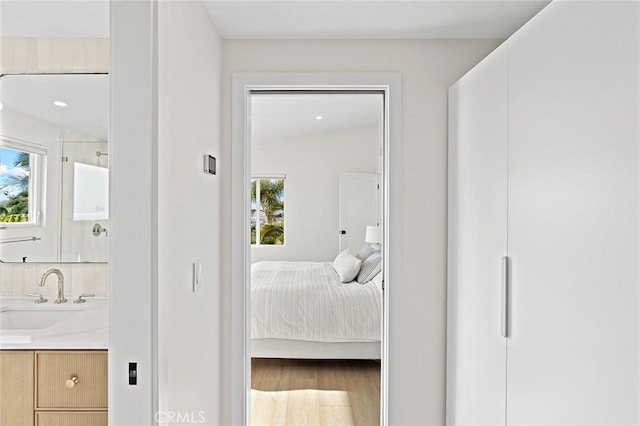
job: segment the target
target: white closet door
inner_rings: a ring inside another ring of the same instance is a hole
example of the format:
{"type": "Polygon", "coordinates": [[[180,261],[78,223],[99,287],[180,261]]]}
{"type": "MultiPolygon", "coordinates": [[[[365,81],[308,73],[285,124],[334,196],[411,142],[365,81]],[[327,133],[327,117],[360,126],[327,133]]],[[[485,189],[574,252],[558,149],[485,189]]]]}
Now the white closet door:
{"type": "Polygon", "coordinates": [[[639,425],[639,269],[638,185],[639,55],[638,3],[632,2],[557,2],[553,2],[509,41],[509,250],[512,261],[512,336],[509,340],[507,425],[639,425]]]}
{"type": "Polygon", "coordinates": [[[364,245],[368,245],[365,241],[366,226],[377,226],[380,221],[380,203],[379,176],[374,173],[340,173],[339,188],[339,248],[340,252],[346,249],[350,249],[351,253],[356,254],[364,245]]]}
{"type": "Polygon", "coordinates": [[[501,334],[501,257],[507,254],[507,58],[505,48],[499,48],[450,89],[449,192],[449,228],[447,421],[447,425],[504,425],[505,411],[505,391],[506,341],[501,334]]]}

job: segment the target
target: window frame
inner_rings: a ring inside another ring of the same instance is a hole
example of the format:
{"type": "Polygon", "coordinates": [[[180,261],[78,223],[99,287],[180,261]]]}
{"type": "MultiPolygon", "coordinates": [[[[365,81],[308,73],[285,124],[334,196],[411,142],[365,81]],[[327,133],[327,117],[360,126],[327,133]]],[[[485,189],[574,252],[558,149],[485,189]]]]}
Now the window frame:
{"type": "MultiPolygon", "coordinates": [[[[280,174],[271,175],[267,174],[259,174],[253,175],[250,176],[251,186],[255,180],[256,184],[256,243],[251,243],[251,247],[284,247],[287,241],[286,234],[286,227],[283,226],[284,242],[283,244],[261,244],[259,236],[260,234],[260,208],[261,204],[259,199],[260,195],[260,188],[259,184],[260,180],[267,180],[278,179],[283,180],[284,184],[283,194],[283,200],[285,199],[284,193],[286,193],[286,174],[280,174]]],[[[251,210],[250,213],[250,218],[249,222],[250,226],[249,235],[251,235],[251,210]]],[[[283,212],[286,210],[286,202],[283,201],[283,212]]]]}
{"type": "Polygon", "coordinates": [[[29,184],[28,188],[29,196],[29,222],[1,222],[0,227],[7,229],[14,229],[42,227],[44,223],[42,210],[45,202],[44,180],[47,154],[47,147],[37,144],[1,135],[0,136],[0,147],[22,152],[26,152],[30,154],[29,173],[29,184]]]}

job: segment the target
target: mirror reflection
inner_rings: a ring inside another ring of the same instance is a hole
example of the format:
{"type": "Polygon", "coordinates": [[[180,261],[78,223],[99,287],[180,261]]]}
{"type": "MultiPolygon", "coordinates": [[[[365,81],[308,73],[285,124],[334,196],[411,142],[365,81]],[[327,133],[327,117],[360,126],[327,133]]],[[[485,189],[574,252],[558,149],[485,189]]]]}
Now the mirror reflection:
{"type": "Polygon", "coordinates": [[[9,262],[106,262],[108,255],[109,224],[108,213],[108,185],[109,151],[107,131],[108,127],[108,74],[49,74],[45,75],[5,75],[0,78],[0,261],[9,262]]]}

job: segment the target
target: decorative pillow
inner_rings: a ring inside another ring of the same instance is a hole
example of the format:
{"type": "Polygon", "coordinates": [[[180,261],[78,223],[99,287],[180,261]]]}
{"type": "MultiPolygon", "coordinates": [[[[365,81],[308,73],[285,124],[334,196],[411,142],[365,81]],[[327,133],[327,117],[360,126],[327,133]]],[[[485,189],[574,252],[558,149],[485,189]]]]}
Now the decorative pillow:
{"type": "Polygon", "coordinates": [[[333,266],[336,271],[337,272],[342,283],[352,282],[357,276],[361,266],[363,262],[355,256],[349,253],[348,249],[340,253],[335,259],[333,263],[333,266]]]}
{"type": "Polygon", "coordinates": [[[371,255],[376,251],[373,247],[369,246],[363,246],[365,247],[361,248],[355,256],[356,257],[362,261],[363,261],[371,255]]]}
{"type": "Polygon", "coordinates": [[[362,264],[360,270],[357,277],[357,281],[362,284],[366,283],[375,277],[381,270],[382,265],[381,264],[382,258],[381,253],[376,251],[376,252],[368,257],[362,264]]]}

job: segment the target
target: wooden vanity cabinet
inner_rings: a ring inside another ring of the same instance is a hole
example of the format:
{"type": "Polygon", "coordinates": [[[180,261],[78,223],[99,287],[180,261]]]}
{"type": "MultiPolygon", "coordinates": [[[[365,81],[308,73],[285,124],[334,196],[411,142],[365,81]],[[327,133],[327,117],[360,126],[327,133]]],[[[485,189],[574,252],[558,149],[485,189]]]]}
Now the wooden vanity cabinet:
{"type": "Polygon", "coordinates": [[[108,419],[107,412],[86,412],[61,411],[57,412],[35,412],[35,422],[36,426],[108,426],[108,419]]]}
{"type": "Polygon", "coordinates": [[[35,381],[34,380],[34,351],[0,351],[0,426],[33,426],[34,402],[33,398],[35,381]]]}
{"type": "Polygon", "coordinates": [[[108,416],[107,351],[30,351],[6,350],[0,352],[0,426],[108,426],[108,416]]]}

